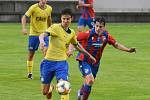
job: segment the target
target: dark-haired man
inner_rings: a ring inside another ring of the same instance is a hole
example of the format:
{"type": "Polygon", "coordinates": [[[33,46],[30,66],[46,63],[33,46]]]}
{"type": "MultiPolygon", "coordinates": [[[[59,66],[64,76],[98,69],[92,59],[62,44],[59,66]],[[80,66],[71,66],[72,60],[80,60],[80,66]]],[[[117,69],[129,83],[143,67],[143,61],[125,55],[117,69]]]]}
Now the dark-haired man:
{"type": "MultiPolygon", "coordinates": [[[[41,81],[43,85],[43,91],[42,89],[43,95],[47,95],[47,99],[50,99],[51,97],[51,91],[49,92],[50,85],[53,78],[55,76],[58,83],[61,81],[68,81],[68,64],[66,60],[70,54],[70,53],[68,50],[69,44],[71,43],[75,48],[89,57],[92,61],[96,62],[94,57],[89,54],[77,41],[76,39],[76,35],[73,29],[69,28],[70,25],[72,20],[73,14],[71,10],[72,9],[66,8],[61,11],[61,23],[59,24],[54,24],[46,30],[47,31],[39,36],[40,42],[40,48],[43,49],[45,44],[44,39],[44,37],[49,36],[50,36],[49,46],[43,61],[42,60],[40,69],[41,75],[41,81]]],[[[65,95],[63,95],[61,96],[61,100],[69,100],[69,94],[65,95]]]]}
{"type": "Polygon", "coordinates": [[[132,52],[136,52],[136,49],[134,48],[130,48],[126,47],[123,45],[119,43],[106,31],[105,30],[105,19],[101,17],[102,18],[96,18],[95,23],[94,21],[95,27],[85,32],[82,32],[78,33],[77,39],[79,42],[85,49],[87,51],[93,56],[96,58],[96,63],[91,62],[91,60],[86,56],[82,53],[79,52],[76,59],[78,60],[79,64],[79,68],[82,74],[85,81],[84,82],[82,85],[81,89],[78,92],[78,100],[88,100],[88,98],[90,94],[92,85],[93,85],[95,79],[99,68],[100,62],[100,60],[102,56],[103,51],[106,45],[109,44],[116,48],[117,49],[127,52],[132,53],[132,52]]]}

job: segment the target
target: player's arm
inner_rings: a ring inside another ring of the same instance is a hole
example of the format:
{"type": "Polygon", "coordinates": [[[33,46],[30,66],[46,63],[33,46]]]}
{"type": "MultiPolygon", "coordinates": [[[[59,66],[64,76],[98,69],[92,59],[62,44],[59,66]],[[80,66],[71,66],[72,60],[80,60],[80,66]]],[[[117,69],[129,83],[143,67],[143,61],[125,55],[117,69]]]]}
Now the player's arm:
{"type": "Polygon", "coordinates": [[[22,26],[22,31],[24,35],[27,35],[28,33],[26,27],[26,17],[28,16],[24,15],[23,15],[21,20],[22,26]]]}
{"type": "MultiPolygon", "coordinates": [[[[90,32],[79,32],[76,37],[78,41],[80,41],[88,38],[90,34],[88,33],[90,32]]],[[[67,56],[69,57],[73,55],[74,47],[72,44],[69,44],[69,50],[67,52],[67,56]]]]}
{"type": "Polygon", "coordinates": [[[96,59],[84,49],[80,43],[78,43],[75,45],[74,46],[78,51],[91,58],[91,60],[95,63],[96,63],[96,59]]]}
{"type": "Polygon", "coordinates": [[[119,43],[108,33],[108,43],[113,45],[114,48],[115,46],[115,48],[120,50],[122,51],[131,52],[129,53],[136,52],[136,49],[134,48],[129,48],[119,43]]]}
{"type": "Polygon", "coordinates": [[[87,4],[80,0],[78,6],[79,7],[93,7],[93,3],[91,3],[87,4]]]}
{"type": "Polygon", "coordinates": [[[114,43],[116,44],[112,45],[117,49],[121,50],[122,51],[131,52],[129,53],[136,52],[136,48],[129,48],[117,42],[114,43]]]}
{"type": "Polygon", "coordinates": [[[52,24],[52,20],[51,16],[48,16],[48,19],[47,22],[49,28],[52,24]]]}
{"type": "Polygon", "coordinates": [[[67,56],[69,57],[73,56],[74,48],[75,47],[71,44],[69,44],[69,48],[67,52],[67,56]]]}
{"type": "Polygon", "coordinates": [[[49,36],[51,34],[49,32],[45,32],[45,33],[40,34],[39,38],[40,44],[39,45],[41,50],[45,49],[44,48],[45,42],[44,41],[44,37],[49,36]]]}

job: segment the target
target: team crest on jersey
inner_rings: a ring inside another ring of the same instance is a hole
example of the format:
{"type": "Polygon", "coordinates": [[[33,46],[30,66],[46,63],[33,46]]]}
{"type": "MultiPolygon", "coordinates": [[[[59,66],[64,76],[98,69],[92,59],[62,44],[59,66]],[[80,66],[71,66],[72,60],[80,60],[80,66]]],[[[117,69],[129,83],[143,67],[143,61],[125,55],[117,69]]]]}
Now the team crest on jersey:
{"type": "Polygon", "coordinates": [[[102,36],[103,42],[106,42],[106,36],[102,36]]]}
{"type": "Polygon", "coordinates": [[[92,41],[94,38],[95,37],[92,37],[92,41]]]}

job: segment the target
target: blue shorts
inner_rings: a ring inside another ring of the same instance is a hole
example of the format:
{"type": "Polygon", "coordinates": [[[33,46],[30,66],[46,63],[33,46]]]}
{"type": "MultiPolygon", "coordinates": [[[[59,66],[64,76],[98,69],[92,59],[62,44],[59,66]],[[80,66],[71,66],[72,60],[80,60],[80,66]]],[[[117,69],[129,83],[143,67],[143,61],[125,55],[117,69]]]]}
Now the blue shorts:
{"type": "Polygon", "coordinates": [[[41,82],[44,84],[50,84],[54,76],[56,76],[57,81],[61,79],[66,80],[67,82],[68,78],[68,71],[69,69],[67,61],[52,61],[44,59],[41,64],[40,67],[41,78],[41,82]]]}
{"type": "MultiPolygon", "coordinates": [[[[28,45],[28,50],[31,51],[37,51],[39,46],[39,42],[40,44],[39,40],[39,36],[29,36],[28,45]]],[[[46,44],[45,46],[48,47],[49,43],[49,38],[47,37],[45,37],[44,40],[46,44]]]]}
{"type": "Polygon", "coordinates": [[[99,66],[94,66],[90,65],[86,62],[82,61],[79,61],[78,68],[79,66],[79,69],[83,76],[84,76],[88,75],[92,73],[94,77],[95,79],[99,68],[99,66]]]}
{"type": "Polygon", "coordinates": [[[78,26],[84,26],[84,28],[87,24],[90,29],[94,27],[94,20],[95,19],[91,18],[86,19],[81,16],[78,22],[78,26]]]}

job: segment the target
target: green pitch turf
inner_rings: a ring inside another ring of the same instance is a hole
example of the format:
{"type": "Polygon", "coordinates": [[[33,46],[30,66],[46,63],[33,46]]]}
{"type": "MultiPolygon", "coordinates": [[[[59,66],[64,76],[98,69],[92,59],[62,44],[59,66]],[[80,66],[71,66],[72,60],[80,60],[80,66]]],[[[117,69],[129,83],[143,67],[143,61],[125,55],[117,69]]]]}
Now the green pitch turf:
{"type": "MultiPolygon", "coordinates": [[[[103,56],[101,60],[101,67],[93,86],[91,94],[89,100],[150,100],[150,42],[150,23],[108,23],[107,28],[112,35],[114,36],[117,41],[129,47],[137,47],[137,54],[132,54],[120,51],[113,48],[112,46],[108,45],[104,51],[103,56]]],[[[41,93],[39,69],[39,66],[42,59],[43,58],[40,50],[36,52],[34,68],[33,72],[34,78],[33,80],[28,80],[27,77],[26,65],[27,53],[27,36],[22,35],[21,30],[21,25],[17,23],[0,23],[0,100],[45,100],[41,93]]],[[[69,76],[72,87],[72,90],[70,96],[70,100],[76,100],[76,91],[80,88],[82,80],[81,75],[79,72],[77,64],[75,60],[75,55],[68,60],[70,67],[70,76],[69,76]]],[[[60,96],[54,91],[52,100],[60,100],[60,96]]],[[[73,24],[73,28],[77,28],[76,24],[73,24]]],[[[53,83],[56,83],[54,78],[53,83]]]]}

